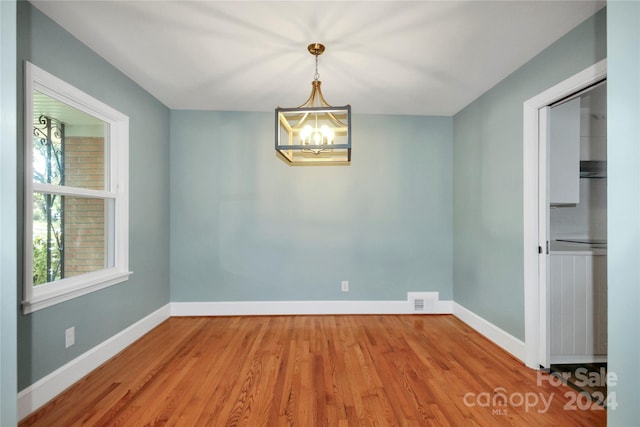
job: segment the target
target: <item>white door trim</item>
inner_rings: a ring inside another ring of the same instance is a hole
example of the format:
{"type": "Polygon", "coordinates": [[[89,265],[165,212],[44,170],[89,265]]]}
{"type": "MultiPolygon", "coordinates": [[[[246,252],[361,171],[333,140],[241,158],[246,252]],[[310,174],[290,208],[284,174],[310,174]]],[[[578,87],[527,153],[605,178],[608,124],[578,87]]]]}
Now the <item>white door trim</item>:
{"type": "MultiPolygon", "coordinates": [[[[606,77],[607,63],[605,59],[582,71],[524,102],[523,107],[523,235],[525,319],[525,365],[531,368],[538,369],[542,361],[541,355],[546,354],[547,330],[546,316],[540,315],[547,312],[546,301],[546,289],[541,290],[539,277],[546,274],[546,267],[543,263],[544,272],[540,271],[540,258],[543,256],[538,253],[538,246],[544,248],[547,243],[539,240],[540,203],[539,199],[540,195],[539,186],[540,170],[546,171],[546,162],[542,165],[539,156],[539,110],[571,94],[581,90],[606,77]]],[[[543,190],[544,194],[545,199],[547,190],[543,190]]]]}

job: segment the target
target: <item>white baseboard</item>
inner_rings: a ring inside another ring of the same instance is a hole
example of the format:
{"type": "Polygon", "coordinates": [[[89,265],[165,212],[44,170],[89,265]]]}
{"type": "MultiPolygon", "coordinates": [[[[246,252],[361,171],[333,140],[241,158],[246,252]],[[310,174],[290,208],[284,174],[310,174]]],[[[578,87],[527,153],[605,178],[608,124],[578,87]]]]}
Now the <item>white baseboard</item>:
{"type": "Polygon", "coordinates": [[[233,316],[256,315],[319,315],[362,314],[453,314],[454,302],[449,300],[440,301],[438,292],[410,292],[406,301],[271,301],[235,302],[175,302],[167,304],[129,327],[86,352],[18,393],[17,411],[19,420],[23,419],[131,344],[171,316],[233,316]],[[416,300],[421,302],[416,306],[416,300]]]}
{"type": "Polygon", "coordinates": [[[170,306],[167,304],[144,318],[74,359],[18,393],[17,400],[17,414],[19,420],[23,419],[96,368],[121,351],[161,323],[170,317],[170,306]]]}
{"type": "Polygon", "coordinates": [[[453,314],[474,329],[520,360],[524,360],[526,343],[516,338],[457,303],[448,300],[440,301],[436,292],[408,293],[408,300],[404,301],[264,301],[242,302],[175,302],[167,304],[124,330],[105,341],[18,393],[17,411],[18,419],[23,419],[96,368],[121,351],[171,316],[291,315],[372,314],[453,314]],[[415,300],[421,300],[421,304],[416,305],[415,300]]]}
{"type": "Polygon", "coordinates": [[[487,338],[518,359],[524,362],[526,350],[524,342],[518,339],[481,317],[459,304],[454,302],[453,305],[453,314],[468,325],[487,338]]]}
{"type": "MultiPolygon", "coordinates": [[[[411,300],[403,301],[258,301],[202,302],[171,302],[171,316],[235,316],[258,315],[320,315],[375,314],[452,314],[452,301],[439,301],[436,295],[435,298],[428,298],[423,310],[416,311],[411,300]]],[[[435,292],[423,294],[437,294],[435,292]]]]}

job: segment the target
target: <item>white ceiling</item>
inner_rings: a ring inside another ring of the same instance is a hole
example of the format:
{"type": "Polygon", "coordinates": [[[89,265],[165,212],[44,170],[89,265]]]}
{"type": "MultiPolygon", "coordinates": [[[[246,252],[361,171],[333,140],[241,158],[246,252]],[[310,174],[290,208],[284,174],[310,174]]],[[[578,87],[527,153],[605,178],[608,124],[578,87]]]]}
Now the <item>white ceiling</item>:
{"type": "Polygon", "coordinates": [[[319,72],[325,97],[331,105],[351,104],[354,113],[376,113],[426,115],[453,115],[560,37],[605,5],[605,1],[402,1],[68,1],[46,0],[31,3],[170,108],[248,111],[273,111],[276,106],[294,107],[303,103],[309,94],[315,69],[314,57],[305,48],[311,42],[322,42],[328,49],[319,58],[319,72]]]}

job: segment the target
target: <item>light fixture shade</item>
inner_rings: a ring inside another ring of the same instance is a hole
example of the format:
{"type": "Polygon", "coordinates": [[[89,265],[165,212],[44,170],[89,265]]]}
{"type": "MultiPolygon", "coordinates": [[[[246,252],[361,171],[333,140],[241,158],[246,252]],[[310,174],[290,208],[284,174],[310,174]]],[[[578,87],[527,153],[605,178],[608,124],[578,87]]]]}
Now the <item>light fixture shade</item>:
{"type": "Polygon", "coordinates": [[[349,164],[351,160],[351,109],[350,105],[335,107],[328,104],[322,93],[318,70],[318,58],[325,50],[325,46],[320,43],[312,43],[306,48],[315,58],[316,68],[311,93],[305,103],[295,108],[286,108],[278,107],[275,111],[275,148],[282,158],[292,164],[300,165],[307,164],[349,164]]]}
{"type": "Polygon", "coordinates": [[[337,107],[331,106],[316,107],[276,108],[275,113],[276,125],[275,148],[282,157],[292,164],[348,164],[351,159],[351,105],[337,107]]]}

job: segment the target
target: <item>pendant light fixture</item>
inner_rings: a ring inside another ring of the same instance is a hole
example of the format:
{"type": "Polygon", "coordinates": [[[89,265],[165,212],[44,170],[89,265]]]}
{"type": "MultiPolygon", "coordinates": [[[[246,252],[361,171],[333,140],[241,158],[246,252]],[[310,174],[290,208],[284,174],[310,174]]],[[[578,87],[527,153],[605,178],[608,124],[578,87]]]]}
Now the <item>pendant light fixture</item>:
{"type": "Polygon", "coordinates": [[[325,46],[319,43],[313,43],[308,46],[308,52],[315,56],[315,73],[310,96],[303,104],[295,108],[286,108],[278,107],[275,111],[276,130],[275,141],[275,149],[285,160],[292,164],[348,164],[351,159],[351,109],[350,105],[335,107],[328,104],[322,93],[318,70],[318,58],[325,50],[325,46]]]}

